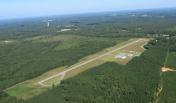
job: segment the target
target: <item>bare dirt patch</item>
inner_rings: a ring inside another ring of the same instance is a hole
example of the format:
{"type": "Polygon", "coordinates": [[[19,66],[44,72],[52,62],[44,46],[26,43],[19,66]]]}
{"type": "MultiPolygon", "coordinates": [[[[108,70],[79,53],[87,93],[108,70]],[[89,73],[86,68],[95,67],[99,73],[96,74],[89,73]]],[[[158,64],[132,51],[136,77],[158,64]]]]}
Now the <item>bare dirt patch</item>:
{"type": "Polygon", "coordinates": [[[160,69],[162,70],[160,71],[165,72],[176,72],[176,70],[175,69],[167,68],[168,67],[164,67],[160,69]]]}

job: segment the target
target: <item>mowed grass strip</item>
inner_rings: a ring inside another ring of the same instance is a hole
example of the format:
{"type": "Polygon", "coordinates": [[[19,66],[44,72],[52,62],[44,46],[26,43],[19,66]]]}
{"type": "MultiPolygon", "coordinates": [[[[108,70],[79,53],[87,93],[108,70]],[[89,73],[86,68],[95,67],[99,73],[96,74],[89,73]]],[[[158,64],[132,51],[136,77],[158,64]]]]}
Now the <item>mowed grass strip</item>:
{"type": "MultiPolygon", "coordinates": [[[[133,58],[137,55],[139,55],[143,52],[144,52],[145,49],[142,47],[147,43],[148,43],[150,39],[145,39],[143,38],[142,40],[133,44],[116,51],[99,59],[97,59],[97,60],[90,63],[84,65],[74,70],[67,72],[64,79],[67,79],[77,75],[80,74],[80,73],[92,68],[100,65],[107,62],[115,62],[119,64],[125,65],[126,64],[133,58]],[[125,53],[130,51],[134,51],[138,53],[132,57],[125,59],[124,60],[115,58],[115,55],[119,53],[125,53]]],[[[116,46],[109,48],[106,49],[100,53],[94,54],[93,57],[89,56],[89,59],[93,59],[91,58],[96,57],[110,51],[114,50],[127,44],[135,41],[139,39],[131,39],[127,41],[116,45],[116,46]]],[[[86,59],[83,60],[86,60],[87,59],[88,61],[87,57],[86,59]]],[[[75,64],[78,65],[80,64],[75,64]]]]}
{"type": "Polygon", "coordinates": [[[144,39],[140,41],[135,43],[132,45],[131,45],[119,50],[112,53],[107,56],[106,55],[103,59],[102,57],[102,60],[113,62],[115,62],[119,64],[125,65],[131,60],[135,57],[138,56],[146,50],[142,47],[151,39],[144,39]],[[121,54],[121,53],[130,54],[133,56],[128,57],[125,59],[115,58],[116,55],[121,54]]]}
{"type": "Polygon", "coordinates": [[[38,95],[43,92],[48,90],[49,89],[48,87],[44,87],[38,84],[38,82],[42,80],[51,76],[51,75],[55,75],[55,74],[64,70],[65,70],[66,67],[61,67],[54,69],[47,72],[36,78],[29,80],[23,82],[13,86],[13,87],[6,89],[5,92],[7,92],[10,96],[14,96],[20,99],[20,98],[24,99],[34,97],[32,96],[38,95]]]}
{"type": "Polygon", "coordinates": [[[59,85],[63,77],[61,76],[63,75],[60,75],[56,77],[49,80],[45,82],[43,82],[44,85],[49,87],[54,86],[55,86],[59,85]]]}

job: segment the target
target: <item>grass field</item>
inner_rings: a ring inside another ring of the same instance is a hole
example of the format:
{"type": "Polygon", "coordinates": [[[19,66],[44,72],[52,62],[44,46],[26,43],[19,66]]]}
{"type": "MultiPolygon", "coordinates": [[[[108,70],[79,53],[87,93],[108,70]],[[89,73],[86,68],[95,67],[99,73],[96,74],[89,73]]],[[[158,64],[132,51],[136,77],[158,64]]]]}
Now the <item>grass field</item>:
{"type": "MultiPolygon", "coordinates": [[[[134,57],[135,57],[135,56],[124,59],[115,58],[115,55],[119,53],[125,53],[130,51],[134,51],[138,53],[139,54],[140,54],[145,50],[142,48],[140,48],[150,40],[148,39],[142,39],[144,40],[140,41],[128,46],[121,49],[113,52],[103,57],[98,59],[95,61],[87,64],[81,67],[76,69],[76,70],[69,71],[67,74],[66,72],[65,79],[67,79],[76,75],[86,70],[97,66],[102,64],[106,62],[115,62],[119,64],[125,65],[126,64],[134,57]]],[[[122,44],[117,44],[116,46],[109,48],[108,48],[104,51],[101,53],[100,53],[93,55],[93,57],[90,56],[89,59],[93,58],[95,56],[103,54],[105,52],[107,52],[113,50],[117,48],[122,47],[122,46],[135,41],[139,39],[132,39],[126,42],[120,43],[122,44]]]]}
{"type": "Polygon", "coordinates": [[[36,78],[29,80],[26,81],[18,84],[12,87],[5,90],[9,95],[10,93],[10,96],[14,96],[20,98],[27,99],[25,98],[30,98],[43,92],[48,90],[49,89],[48,87],[44,87],[38,84],[38,81],[43,80],[41,79],[46,78],[50,76],[55,74],[55,73],[63,71],[66,67],[60,67],[58,68],[57,68],[45,73],[42,75],[36,78]]]}
{"type": "Polygon", "coordinates": [[[140,55],[144,50],[143,45],[145,45],[147,43],[148,39],[143,39],[145,40],[139,41],[139,42],[134,44],[130,46],[128,46],[118,51],[111,53],[110,55],[103,58],[102,59],[106,61],[110,61],[117,62],[117,63],[125,65],[126,64],[133,58],[140,55]],[[132,55],[130,56],[125,59],[115,58],[116,55],[121,53],[130,54],[132,55]]]}
{"type": "MultiPolygon", "coordinates": [[[[119,53],[126,53],[132,51],[138,54],[139,56],[144,50],[143,45],[144,45],[150,40],[148,39],[130,39],[130,40],[118,44],[112,47],[106,49],[102,51],[92,55],[86,57],[82,59],[77,63],[73,65],[70,67],[60,67],[46,73],[36,78],[23,82],[12,87],[6,90],[5,90],[9,95],[14,96],[20,98],[27,99],[39,94],[46,91],[51,88],[52,88],[53,85],[58,85],[62,79],[67,79],[76,75],[80,73],[93,67],[99,66],[100,65],[106,62],[113,61],[120,64],[124,64],[123,65],[129,62],[132,58],[136,56],[135,54],[134,56],[124,60],[118,59],[115,58],[115,55],[119,53]],[[105,56],[103,56],[85,64],[73,70],[66,72],[64,78],[57,76],[48,80],[42,83],[48,86],[43,86],[39,84],[40,81],[62,72],[62,71],[67,70],[74,67],[84,63],[97,57],[102,55],[104,55],[105,56]],[[117,48],[119,48],[121,49],[116,50],[117,48]],[[114,52],[110,52],[113,51],[114,49],[115,51],[114,52]],[[106,54],[108,51],[110,53],[106,54]],[[119,47],[124,47],[122,48],[119,47]],[[130,44],[131,43],[133,44],[130,44]],[[131,45],[128,45],[129,44],[131,45]]],[[[47,42],[45,41],[39,41],[42,42],[47,42]]]]}

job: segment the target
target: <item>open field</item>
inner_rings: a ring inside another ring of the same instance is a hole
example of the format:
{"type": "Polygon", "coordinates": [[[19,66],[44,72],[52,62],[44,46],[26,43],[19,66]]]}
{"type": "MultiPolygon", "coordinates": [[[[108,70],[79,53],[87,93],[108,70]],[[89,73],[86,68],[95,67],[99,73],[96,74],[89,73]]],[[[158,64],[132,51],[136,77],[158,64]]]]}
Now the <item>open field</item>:
{"type": "MultiPolygon", "coordinates": [[[[6,90],[6,92],[12,96],[16,96],[16,97],[25,99],[27,98],[31,98],[31,97],[39,94],[50,89],[53,85],[57,85],[59,84],[61,80],[70,78],[86,70],[91,68],[102,64],[109,61],[112,61],[113,60],[108,57],[112,58],[116,58],[114,56],[119,53],[133,51],[139,53],[138,55],[139,55],[145,50],[141,47],[149,41],[149,39],[145,39],[141,38],[142,39],[131,39],[128,41],[121,43],[97,53],[84,58],[79,61],[80,62],[73,65],[70,67],[63,67],[55,69],[44,74],[38,77],[31,80],[26,81],[16,85],[6,90]]],[[[132,57],[130,58],[122,61],[125,61],[123,62],[122,63],[120,59],[113,59],[114,62],[116,62],[120,64],[128,63],[132,58],[132,57]]]]}
{"type": "Polygon", "coordinates": [[[50,76],[55,74],[55,73],[63,71],[66,68],[64,67],[61,67],[57,68],[47,72],[40,76],[31,80],[28,80],[24,82],[18,84],[12,87],[5,90],[8,93],[12,96],[14,96],[25,99],[28,98],[30,98],[43,92],[49,90],[47,89],[49,88],[38,85],[38,81],[43,80],[41,79],[46,78],[50,76]]]}
{"type": "Polygon", "coordinates": [[[169,68],[164,67],[160,70],[163,72],[176,72],[176,70],[169,68]]]}
{"type": "MultiPolygon", "coordinates": [[[[75,71],[75,69],[70,71],[66,73],[65,77],[66,79],[74,76],[86,70],[102,64],[106,62],[115,62],[119,64],[125,65],[127,63],[134,57],[136,56],[134,55],[133,57],[129,57],[125,59],[117,58],[115,58],[115,54],[116,55],[120,53],[124,53],[132,51],[137,52],[139,56],[144,50],[145,49],[141,48],[141,47],[146,44],[149,40],[150,39],[133,39],[131,40],[130,40],[121,44],[119,44],[111,48],[106,49],[105,52],[108,52],[103,56],[102,56],[99,58],[78,68],[75,71]]],[[[100,53],[99,55],[101,55],[100,53]]],[[[95,54],[94,56],[96,56],[95,54]]],[[[90,56],[89,58],[91,58],[90,56]]]]}
{"type": "Polygon", "coordinates": [[[128,46],[118,51],[116,51],[112,53],[107,57],[101,58],[106,61],[110,61],[117,62],[117,63],[125,65],[126,64],[133,58],[137,56],[141,56],[140,55],[144,50],[143,45],[145,45],[147,43],[148,39],[143,39],[145,40],[137,41],[139,42],[132,45],[128,46]],[[119,55],[124,54],[126,58],[123,59],[123,56],[121,59],[121,55],[119,58],[114,57],[117,55],[118,55],[119,53],[119,55]],[[131,56],[128,56],[129,55],[131,56]]]}

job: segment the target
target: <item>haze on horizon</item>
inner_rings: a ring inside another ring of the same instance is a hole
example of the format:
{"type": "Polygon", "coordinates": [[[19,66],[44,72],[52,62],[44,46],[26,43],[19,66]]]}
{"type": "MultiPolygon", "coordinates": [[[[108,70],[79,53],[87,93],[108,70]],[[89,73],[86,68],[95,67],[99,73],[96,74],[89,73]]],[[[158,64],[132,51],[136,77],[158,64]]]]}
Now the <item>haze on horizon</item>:
{"type": "Polygon", "coordinates": [[[70,14],[81,13],[96,12],[111,11],[128,10],[141,9],[160,8],[165,8],[176,7],[176,0],[152,0],[154,1],[148,0],[61,0],[16,0],[4,0],[0,1],[0,19],[22,18],[27,17],[42,16],[57,15],[70,14]]]}

